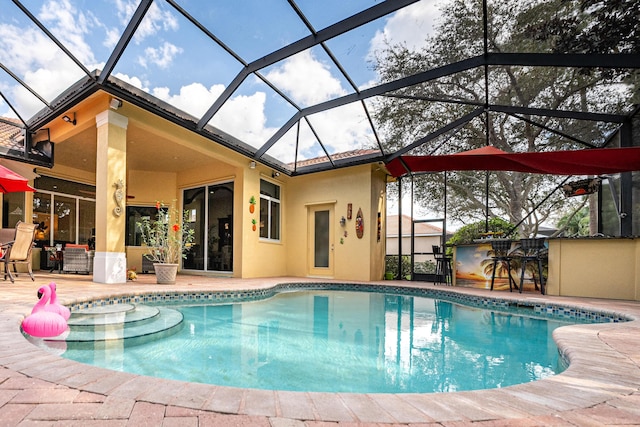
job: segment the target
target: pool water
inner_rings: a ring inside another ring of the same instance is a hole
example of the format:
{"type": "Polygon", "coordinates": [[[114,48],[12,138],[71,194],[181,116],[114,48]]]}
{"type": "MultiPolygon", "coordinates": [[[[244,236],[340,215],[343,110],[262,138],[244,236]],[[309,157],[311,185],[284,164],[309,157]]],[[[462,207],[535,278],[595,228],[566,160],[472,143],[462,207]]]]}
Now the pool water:
{"type": "Polygon", "coordinates": [[[176,335],[137,345],[118,343],[99,350],[69,349],[62,356],[76,361],[120,371],[165,378],[247,388],[302,391],[373,393],[416,393],[443,392],[495,388],[533,381],[558,373],[562,370],[557,349],[551,335],[554,329],[569,322],[495,312],[430,298],[377,293],[334,291],[303,291],[282,293],[266,300],[214,305],[172,305],[184,314],[184,327],[176,335]]]}

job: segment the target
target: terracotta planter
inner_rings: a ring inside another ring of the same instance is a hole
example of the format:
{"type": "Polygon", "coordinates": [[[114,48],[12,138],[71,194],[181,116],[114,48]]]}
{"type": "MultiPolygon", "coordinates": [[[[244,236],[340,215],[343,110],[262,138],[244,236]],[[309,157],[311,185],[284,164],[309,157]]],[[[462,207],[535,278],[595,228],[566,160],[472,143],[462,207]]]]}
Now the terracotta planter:
{"type": "Polygon", "coordinates": [[[156,280],[158,284],[174,284],[175,282],[178,268],[178,264],[158,263],[154,263],[154,268],[156,276],[156,280]]]}
{"type": "Polygon", "coordinates": [[[250,213],[254,213],[255,209],[255,205],[254,204],[250,204],[250,205],[249,209],[250,213]]]}

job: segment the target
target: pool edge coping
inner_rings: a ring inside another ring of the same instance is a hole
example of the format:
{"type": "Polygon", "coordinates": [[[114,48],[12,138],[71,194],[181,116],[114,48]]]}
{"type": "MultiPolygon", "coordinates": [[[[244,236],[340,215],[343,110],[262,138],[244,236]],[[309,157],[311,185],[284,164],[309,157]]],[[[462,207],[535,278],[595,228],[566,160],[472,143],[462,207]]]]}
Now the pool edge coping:
{"type": "MultiPolygon", "coordinates": [[[[306,402],[309,408],[296,410],[314,417],[309,419],[304,415],[290,418],[320,421],[376,421],[368,418],[372,412],[381,415],[376,422],[428,422],[438,420],[505,418],[491,409],[479,411],[472,402],[485,401],[485,404],[496,401],[498,395],[503,405],[513,414],[523,413],[532,416],[588,407],[619,396],[626,396],[638,391],[640,376],[637,364],[629,363],[629,356],[601,340],[600,334],[631,328],[638,337],[640,307],[628,308],[606,310],[627,315],[634,319],[623,323],[605,323],[565,326],[556,341],[559,349],[570,361],[569,367],[561,374],[533,382],[496,389],[446,393],[406,394],[366,394],[269,391],[218,386],[172,380],[158,380],[174,390],[192,387],[196,384],[211,388],[210,398],[197,409],[247,415],[288,416],[279,396],[291,397],[291,393],[303,395],[299,400],[306,402]],[[422,420],[390,419],[386,400],[393,400],[397,405],[420,412],[422,420]],[[584,351],[585,339],[598,350],[599,361],[584,351]],[[254,394],[272,400],[272,404],[252,402],[254,394]],[[215,401],[223,396],[232,396],[233,403],[225,405],[215,401]],[[328,414],[326,408],[334,406],[342,415],[328,414]],[[443,405],[448,408],[456,408],[455,413],[441,414],[443,405]],[[375,402],[375,411],[361,411],[375,402]],[[583,396],[576,399],[567,399],[577,391],[583,396]],[[437,401],[439,410],[432,408],[429,403],[437,401]],[[229,409],[238,404],[236,411],[229,409]],[[577,328],[579,333],[569,328],[577,328]]],[[[56,380],[57,384],[81,390],[127,396],[127,384],[146,382],[157,388],[157,378],[119,372],[120,384],[108,389],[103,378],[116,371],[84,365],[88,370],[94,370],[95,379],[85,384],[77,384],[68,378],[56,380]]],[[[61,358],[36,347],[27,341],[19,331],[20,316],[12,315],[17,326],[13,331],[21,338],[24,349],[34,353],[35,359],[49,363],[60,363],[61,358]]],[[[156,403],[194,408],[175,395],[152,398],[148,389],[132,398],[156,403]]],[[[1,365],[7,368],[16,367],[16,372],[50,381],[52,376],[36,375],[38,371],[28,360],[1,365]]],[[[495,298],[514,300],[550,299],[536,295],[512,295],[499,293],[495,298]]],[[[615,301],[589,300],[577,305],[584,306],[616,305],[615,301]]],[[[149,293],[144,291],[119,290],[102,297],[149,293]]],[[[447,292],[488,295],[478,290],[469,291],[448,287],[447,292]]],[[[366,285],[386,287],[391,283],[366,282],[366,285]]],[[[270,283],[259,288],[264,289],[272,288],[278,284],[270,283]]],[[[172,291],[168,288],[159,292],[172,291]]],[[[0,356],[1,361],[8,356],[0,356]]],[[[627,304],[636,302],[622,301],[627,304]]]]}

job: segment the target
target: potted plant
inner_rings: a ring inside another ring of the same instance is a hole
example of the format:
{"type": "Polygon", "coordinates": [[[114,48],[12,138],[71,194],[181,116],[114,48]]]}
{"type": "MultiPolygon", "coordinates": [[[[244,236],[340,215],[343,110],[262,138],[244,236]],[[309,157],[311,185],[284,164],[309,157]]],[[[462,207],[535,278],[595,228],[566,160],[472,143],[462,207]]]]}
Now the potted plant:
{"type": "Polygon", "coordinates": [[[254,196],[251,196],[249,202],[250,204],[249,209],[250,213],[254,213],[255,208],[256,200],[254,196]]]}
{"type": "Polygon", "coordinates": [[[184,259],[194,240],[194,230],[188,227],[188,211],[184,211],[181,217],[173,201],[170,208],[159,202],[155,203],[157,211],[155,219],[146,216],[136,224],[141,231],[142,244],[147,247],[146,257],[153,262],[156,275],[157,283],[174,283],[180,259],[184,259]]]}

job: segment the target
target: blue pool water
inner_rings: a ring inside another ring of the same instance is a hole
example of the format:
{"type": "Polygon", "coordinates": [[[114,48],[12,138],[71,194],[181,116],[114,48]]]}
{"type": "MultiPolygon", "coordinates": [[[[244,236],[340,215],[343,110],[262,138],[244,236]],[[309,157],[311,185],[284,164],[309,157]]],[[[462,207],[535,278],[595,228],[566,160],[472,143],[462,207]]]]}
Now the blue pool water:
{"type": "Polygon", "coordinates": [[[68,349],[62,357],[115,370],[166,378],[246,388],[309,391],[372,393],[408,393],[449,392],[502,387],[537,380],[560,372],[563,367],[551,335],[554,329],[570,322],[486,310],[435,299],[379,293],[336,291],[284,292],[265,300],[213,305],[171,305],[184,313],[184,327],[176,334],[160,340],[135,345],[119,343],[100,350],[68,349]]]}

